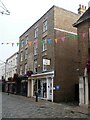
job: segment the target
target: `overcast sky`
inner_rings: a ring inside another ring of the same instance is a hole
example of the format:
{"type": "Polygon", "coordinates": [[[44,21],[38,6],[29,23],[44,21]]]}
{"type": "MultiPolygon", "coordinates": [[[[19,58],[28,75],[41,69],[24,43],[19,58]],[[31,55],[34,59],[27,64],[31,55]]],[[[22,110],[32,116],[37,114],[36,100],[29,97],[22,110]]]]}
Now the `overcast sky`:
{"type": "MultiPolygon", "coordinates": [[[[16,43],[19,42],[19,36],[23,33],[35,22],[51,7],[54,5],[58,6],[60,7],[71,11],[77,13],[77,8],[78,10],[79,4],[80,4],[84,5],[88,7],[88,4],[89,0],[0,0],[1,1],[2,1],[10,12],[10,15],[4,15],[0,14],[0,60],[4,61],[14,53],[18,51],[18,47],[15,45],[14,44],[13,48],[11,44],[7,45],[3,44],[2,46],[1,43],[5,43],[9,42],[14,43],[12,42],[16,43]]],[[[2,11],[2,9],[0,6],[0,11],[2,11]]],[[[1,7],[1,2],[0,5],[1,7]]]]}

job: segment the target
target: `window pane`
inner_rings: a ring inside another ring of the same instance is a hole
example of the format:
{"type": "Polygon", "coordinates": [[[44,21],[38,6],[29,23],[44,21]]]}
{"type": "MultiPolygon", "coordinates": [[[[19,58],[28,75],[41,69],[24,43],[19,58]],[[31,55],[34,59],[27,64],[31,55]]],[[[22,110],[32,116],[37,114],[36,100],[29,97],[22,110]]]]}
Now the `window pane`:
{"type": "Polygon", "coordinates": [[[38,28],[36,28],[35,31],[35,38],[39,37],[38,36],[38,28]]]}
{"type": "Polygon", "coordinates": [[[47,50],[47,37],[44,37],[43,40],[43,51],[47,50]]]}
{"type": "Polygon", "coordinates": [[[47,31],[47,19],[44,23],[43,21],[43,32],[47,31]]]}
{"type": "Polygon", "coordinates": [[[90,40],[90,27],[89,29],[89,42],[90,40]]]}

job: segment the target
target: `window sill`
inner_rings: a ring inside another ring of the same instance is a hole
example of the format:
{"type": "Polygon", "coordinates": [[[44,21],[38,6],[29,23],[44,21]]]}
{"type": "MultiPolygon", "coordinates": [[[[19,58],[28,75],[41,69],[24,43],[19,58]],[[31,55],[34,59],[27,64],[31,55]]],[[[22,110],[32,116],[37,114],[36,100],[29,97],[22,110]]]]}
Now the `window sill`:
{"type": "Polygon", "coordinates": [[[47,49],[46,49],[41,52],[43,52],[47,51],[47,49]]]}

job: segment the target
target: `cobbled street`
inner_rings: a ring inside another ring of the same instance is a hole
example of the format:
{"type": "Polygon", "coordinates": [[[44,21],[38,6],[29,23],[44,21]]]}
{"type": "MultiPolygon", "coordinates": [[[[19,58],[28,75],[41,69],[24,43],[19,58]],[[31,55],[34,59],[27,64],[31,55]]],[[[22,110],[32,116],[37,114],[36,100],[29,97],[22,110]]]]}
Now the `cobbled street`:
{"type": "Polygon", "coordinates": [[[29,98],[21,96],[10,94],[8,95],[7,93],[3,93],[2,98],[2,118],[69,118],[67,117],[72,118],[86,118],[89,116],[86,114],[81,113],[77,112],[73,112],[72,110],[76,107],[73,105],[67,105],[63,103],[63,104],[58,103],[54,103],[44,100],[40,100],[37,102],[35,102],[35,98],[29,98]]]}

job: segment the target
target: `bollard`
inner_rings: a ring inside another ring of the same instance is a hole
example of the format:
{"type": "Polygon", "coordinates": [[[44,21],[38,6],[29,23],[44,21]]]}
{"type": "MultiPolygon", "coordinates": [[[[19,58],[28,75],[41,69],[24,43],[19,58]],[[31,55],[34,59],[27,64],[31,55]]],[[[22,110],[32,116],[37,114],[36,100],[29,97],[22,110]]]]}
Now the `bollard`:
{"type": "Polygon", "coordinates": [[[38,102],[38,92],[35,92],[36,98],[36,102],[38,102]]]}

